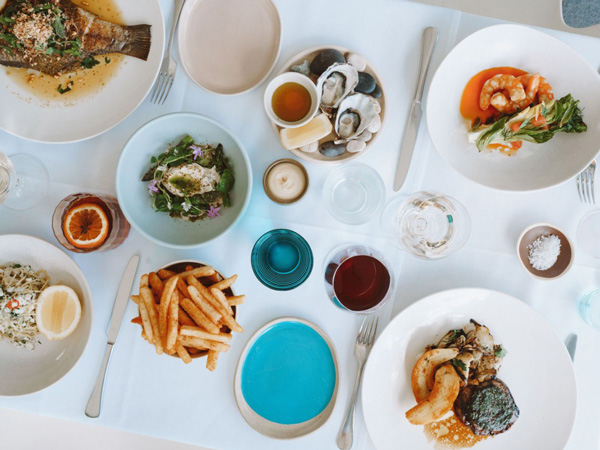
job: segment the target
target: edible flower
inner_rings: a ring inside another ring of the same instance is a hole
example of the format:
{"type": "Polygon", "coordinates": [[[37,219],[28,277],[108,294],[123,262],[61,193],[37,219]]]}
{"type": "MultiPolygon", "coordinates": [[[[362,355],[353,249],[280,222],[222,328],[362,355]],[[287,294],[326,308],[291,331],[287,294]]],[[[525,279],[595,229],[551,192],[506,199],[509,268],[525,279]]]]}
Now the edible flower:
{"type": "Polygon", "coordinates": [[[217,207],[211,206],[209,210],[207,212],[207,216],[211,219],[213,219],[220,215],[220,211],[221,207],[217,207]]]}
{"type": "Polygon", "coordinates": [[[6,304],[6,307],[13,310],[19,307],[20,305],[19,301],[15,299],[14,299],[10,301],[6,304]]]}
{"type": "Polygon", "coordinates": [[[194,162],[198,157],[203,157],[204,155],[204,153],[201,147],[196,145],[192,145],[188,148],[193,149],[194,162]]]}
{"type": "Polygon", "coordinates": [[[160,192],[158,188],[156,186],[156,180],[152,180],[152,181],[148,186],[149,195],[152,196],[154,192],[155,193],[159,193],[160,192]]]}

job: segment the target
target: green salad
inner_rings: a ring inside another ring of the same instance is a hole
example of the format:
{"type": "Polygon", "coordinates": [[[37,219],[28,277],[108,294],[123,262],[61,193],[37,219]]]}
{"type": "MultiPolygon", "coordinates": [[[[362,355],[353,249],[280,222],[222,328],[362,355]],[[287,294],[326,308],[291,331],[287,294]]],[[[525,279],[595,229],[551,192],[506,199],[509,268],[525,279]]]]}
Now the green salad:
{"type": "Polygon", "coordinates": [[[156,211],[168,213],[171,217],[194,221],[206,219],[213,219],[221,215],[222,209],[231,206],[231,192],[235,181],[234,172],[223,150],[223,146],[219,144],[215,147],[205,144],[196,144],[190,135],[183,137],[178,144],[169,148],[163,153],[157,157],[153,156],[150,161],[151,167],[143,177],[141,182],[149,182],[148,191],[152,199],[153,206],[156,211]]]}

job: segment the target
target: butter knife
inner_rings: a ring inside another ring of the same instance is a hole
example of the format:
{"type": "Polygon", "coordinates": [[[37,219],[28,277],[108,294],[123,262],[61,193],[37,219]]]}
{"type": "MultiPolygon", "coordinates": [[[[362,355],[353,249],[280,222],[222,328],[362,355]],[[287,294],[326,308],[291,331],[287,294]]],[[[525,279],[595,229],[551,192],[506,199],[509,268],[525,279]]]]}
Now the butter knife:
{"type": "Polygon", "coordinates": [[[575,355],[577,344],[578,337],[577,335],[572,333],[567,338],[565,342],[567,349],[572,361],[574,362],[575,355]]]}
{"type": "Polygon", "coordinates": [[[86,416],[93,418],[99,417],[101,409],[101,404],[104,382],[106,373],[113,347],[117,338],[129,299],[129,295],[133,284],[140,258],[138,255],[134,255],[127,265],[120,282],[112,312],[107,334],[107,345],[104,357],[97,380],[86,407],[85,412],[86,416]]]}
{"type": "Polygon", "coordinates": [[[425,81],[433,52],[438,36],[438,30],[434,27],[428,27],[424,30],[423,37],[423,43],[418,81],[417,87],[406,125],[403,141],[401,146],[397,169],[394,181],[393,190],[396,191],[400,190],[406,178],[410,165],[422,116],[422,112],[421,103],[423,95],[425,81]]]}

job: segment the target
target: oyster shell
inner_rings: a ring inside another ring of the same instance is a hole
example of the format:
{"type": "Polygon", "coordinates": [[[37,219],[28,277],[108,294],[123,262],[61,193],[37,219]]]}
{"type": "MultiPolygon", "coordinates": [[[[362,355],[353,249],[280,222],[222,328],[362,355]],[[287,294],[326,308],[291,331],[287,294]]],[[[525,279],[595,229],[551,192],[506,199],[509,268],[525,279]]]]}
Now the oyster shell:
{"type": "Polygon", "coordinates": [[[358,72],[355,67],[349,64],[339,64],[335,63],[322,73],[317,82],[317,88],[321,95],[321,109],[330,115],[339,106],[343,99],[351,93],[358,83],[358,72]]]}
{"type": "Polygon", "coordinates": [[[359,93],[355,93],[344,98],[340,103],[335,119],[334,130],[339,138],[347,141],[356,138],[364,132],[378,116],[376,103],[379,103],[371,96],[359,93]]]}

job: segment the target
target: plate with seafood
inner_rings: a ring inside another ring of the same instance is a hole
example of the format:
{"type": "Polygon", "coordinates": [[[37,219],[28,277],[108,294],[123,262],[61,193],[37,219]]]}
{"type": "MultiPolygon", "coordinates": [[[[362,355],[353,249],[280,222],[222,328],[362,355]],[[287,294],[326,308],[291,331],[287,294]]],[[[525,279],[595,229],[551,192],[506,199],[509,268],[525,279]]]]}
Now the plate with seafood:
{"type": "Polygon", "coordinates": [[[0,355],[3,376],[0,381],[0,396],[12,396],[25,395],[44,389],[63,378],[76,364],[84,352],[90,335],[93,315],[92,296],[89,286],[80,268],[67,254],[55,246],[38,238],[24,235],[1,235],[0,240],[0,355]]]}
{"type": "Polygon", "coordinates": [[[495,450],[510,448],[543,448],[549,450],[562,450],[569,439],[575,418],[577,393],[574,370],[565,346],[547,322],[524,302],[503,293],[482,289],[467,288],[439,292],[412,304],[391,321],[375,343],[366,366],[363,383],[362,398],[365,421],[372,440],[378,450],[395,449],[400,441],[413,450],[476,448],[495,450]]]}
{"type": "Polygon", "coordinates": [[[337,46],[319,46],[299,53],[283,64],[282,69],[266,88],[264,103],[274,129],[283,147],[301,159],[326,164],[337,164],[355,159],[372,147],[378,136],[386,118],[386,100],[385,91],[380,77],[372,65],[361,55],[345,47],[337,46]]]}
{"type": "Polygon", "coordinates": [[[467,37],[450,52],[436,71],[429,90],[426,110],[428,130],[438,154],[454,169],[472,181],[491,188],[510,191],[529,191],[543,189],[559,184],[576,176],[594,159],[600,147],[600,111],[596,106],[600,101],[600,77],[586,61],[566,44],[544,33],[521,25],[503,24],[482,29],[467,37]]]}
{"type": "Polygon", "coordinates": [[[0,3],[0,102],[3,106],[0,116],[0,128],[16,136],[35,141],[49,143],[61,143],[85,140],[105,132],[125,119],[144,99],[150,90],[158,73],[164,48],[164,22],[158,0],[145,1],[141,0],[9,0],[0,3]]]}

